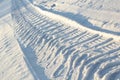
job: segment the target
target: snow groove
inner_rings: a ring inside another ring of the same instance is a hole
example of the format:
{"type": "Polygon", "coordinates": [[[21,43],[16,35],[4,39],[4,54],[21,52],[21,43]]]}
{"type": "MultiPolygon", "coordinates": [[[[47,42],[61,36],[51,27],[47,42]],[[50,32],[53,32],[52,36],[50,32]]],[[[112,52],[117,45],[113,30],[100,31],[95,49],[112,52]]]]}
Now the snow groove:
{"type": "Polygon", "coordinates": [[[11,26],[5,26],[1,28],[0,29],[0,55],[1,53],[0,58],[0,79],[3,80],[11,80],[9,79],[18,80],[25,80],[27,79],[32,80],[34,79],[27,66],[25,62],[24,61],[24,55],[21,54],[23,54],[20,48],[18,42],[17,44],[17,40],[14,37],[13,30],[9,27],[11,26]]]}
{"type": "Polygon", "coordinates": [[[120,42],[115,42],[114,38],[113,37],[109,38],[106,38],[106,34],[104,35],[101,31],[101,35],[99,31],[98,34],[96,31],[92,33],[90,30],[79,27],[79,28],[74,25],[62,23],[61,21],[57,21],[50,17],[45,14],[40,13],[39,11],[35,10],[34,6],[26,0],[13,0],[12,3],[13,8],[12,6],[13,11],[12,16],[15,22],[16,27],[14,28],[15,32],[15,34],[20,43],[25,47],[29,47],[34,50],[35,53],[34,53],[37,59],[36,63],[40,65],[44,68],[45,68],[45,73],[46,75],[49,79],[68,80],[115,80],[120,74],[120,64],[119,60],[120,56],[120,42]],[[113,78],[114,74],[116,76],[113,78]]]}

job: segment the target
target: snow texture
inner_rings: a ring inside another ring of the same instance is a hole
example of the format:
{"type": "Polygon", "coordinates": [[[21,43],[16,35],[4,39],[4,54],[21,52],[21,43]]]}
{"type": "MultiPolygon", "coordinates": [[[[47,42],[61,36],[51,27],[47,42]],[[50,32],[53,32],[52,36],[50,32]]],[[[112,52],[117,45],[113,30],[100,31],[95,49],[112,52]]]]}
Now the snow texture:
{"type": "Polygon", "coordinates": [[[120,5],[118,4],[120,0],[114,1],[116,0],[111,0],[112,2],[108,0],[50,0],[33,0],[35,1],[29,0],[2,0],[0,3],[0,8],[5,7],[3,12],[0,11],[0,51],[0,79],[3,80],[120,80],[120,30],[119,23],[120,25],[119,16],[120,16],[119,11],[120,5]],[[109,6],[113,4],[113,7],[109,6]],[[10,6],[5,6],[8,5],[10,6]]]}

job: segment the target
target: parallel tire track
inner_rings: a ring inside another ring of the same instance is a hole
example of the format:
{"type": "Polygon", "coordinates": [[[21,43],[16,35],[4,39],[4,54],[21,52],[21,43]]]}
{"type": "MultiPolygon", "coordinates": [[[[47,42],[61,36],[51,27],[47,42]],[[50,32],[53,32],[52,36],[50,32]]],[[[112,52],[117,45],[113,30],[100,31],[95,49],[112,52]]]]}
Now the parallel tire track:
{"type": "Polygon", "coordinates": [[[74,80],[109,80],[113,79],[114,80],[113,76],[115,75],[119,75],[120,71],[119,61],[120,53],[120,42],[116,42],[111,38],[107,38],[100,34],[94,33],[91,32],[82,28],[78,28],[73,25],[67,25],[63,23],[50,18],[50,17],[44,14],[40,13],[35,10],[34,6],[26,0],[16,1],[18,0],[13,0],[13,10],[12,16],[15,22],[16,26],[14,29],[15,30],[15,34],[22,45],[26,47],[30,47],[35,51],[34,55],[35,54],[37,58],[37,62],[35,62],[41,65],[41,66],[45,68],[46,75],[51,79],[74,80]],[[118,69],[113,69],[115,67],[118,69]]]}

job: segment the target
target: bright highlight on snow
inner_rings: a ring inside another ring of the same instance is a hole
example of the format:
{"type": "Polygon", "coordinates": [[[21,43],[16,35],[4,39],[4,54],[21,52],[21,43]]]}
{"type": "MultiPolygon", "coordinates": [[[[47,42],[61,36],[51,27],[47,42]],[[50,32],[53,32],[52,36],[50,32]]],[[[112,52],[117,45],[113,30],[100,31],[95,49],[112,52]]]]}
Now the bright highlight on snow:
{"type": "Polygon", "coordinates": [[[120,18],[119,20],[120,14],[120,0],[1,0],[0,3],[0,80],[120,80],[120,18]]]}

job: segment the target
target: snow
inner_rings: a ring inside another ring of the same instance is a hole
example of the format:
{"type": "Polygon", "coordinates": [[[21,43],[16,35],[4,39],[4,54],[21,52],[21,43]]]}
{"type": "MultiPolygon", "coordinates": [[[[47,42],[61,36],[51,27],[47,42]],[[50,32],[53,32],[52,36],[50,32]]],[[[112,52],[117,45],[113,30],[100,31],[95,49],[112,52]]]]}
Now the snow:
{"type": "Polygon", "coordinates": [[[10,79],[17,80],[24,79],[24,80],[28,79],[31,80],[35,79],[32,76],[32,75],[27,66],[24,60],[24,56],[22,51],[21,50],[17,41],[14,37],[13,31],[10,26],[4,23],[4,26],[0,28],[0,66],[1,64],[0,69],[0,79],[3,80],[12,80],[10,79]]]}
{"type": "Polygon", "coordinates": [[[98,0],[100,1],[94,0],[33,0],[4,0],[0,2],[0,42],[0,66],[0,79],[3,80],[119,80],[120,78],[120,27],[119,23],[120,23],[119,19],[120,15],[119,16],[120,5],[118,4],[120,1],[111,0],[111,2],[108,0],[98,0]]]}
{"type": "MultiPolygon", "coordinates": [[[[52,12],[58,11],[56,12],[60,14],[58,15],[61,15],[67,17],[80,23],[81,21],[91,20],[89,21],[87,21],[91,23],[91,25],[95,25],[93,24],[95,23],[90,21],[92,20],[93,21],[93,20],[98,22],[98,25],[97,23],[94,27],[102,28],[102,29],[110,31],[117,32],[119,35],[120,30],[119,27],[120,27],[119,25],[120,21],[118,17],[120,17],[119,13],[120,15],[119,9],[120,10],[118,7],[120,6],[118,3],[119,3],[119,0],[117,1],[102,0],[96,1],[97,0],[90,1],[92,0],[86,0],[86,2],[81,2],[83,1],[77,0],[81,3],[79,4],[85,4],[80,6],[75,4],[75,2],[78,3],[75,1],[70,0],[72,1],[71,2],[68,0],[70,3],[66,2],[63,3],[61,0],[61,2],[58,0],[59,1],[55,0],[57,1],[47,1],[46,3],[42,3],[42,2],[39,4],[38,5],[39,1],[37,4],[34,5],[41,6],[46,7],[44,8],[51,10],[52,8],[52,12]],[[56,4],[56,5],[53,9],[51,6],[52,4],[56,4]],[[99,22],[100,23],[102,23],[102,26],[99,26],[99,22]],[[68,14],[73,14],[71,18],[71,15],[66,15],[68,14]],[[118,10],[117,10],[113,7],[116,7],[118,10]],[[107,27],[111,26],[111,28],[109,28],[107,27]],[[85,18],[87,20],[84,20],[85,18]],[[84,19],[82,19],[83,17],[84,19]],[[88,7],[89,6],[91,7],[88,7]],[[103,7],[100,7],[101,6],[103,7]],[[99,7],[101,8],[98,8],[99,7]]],[[[81,24],[83,24],[82,22],[81,24]]]]}

